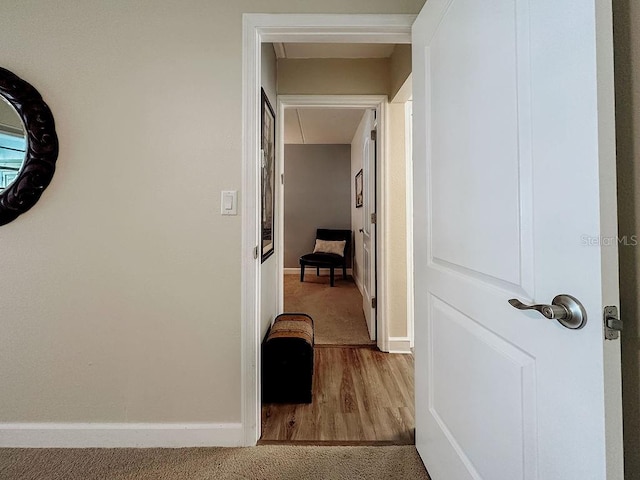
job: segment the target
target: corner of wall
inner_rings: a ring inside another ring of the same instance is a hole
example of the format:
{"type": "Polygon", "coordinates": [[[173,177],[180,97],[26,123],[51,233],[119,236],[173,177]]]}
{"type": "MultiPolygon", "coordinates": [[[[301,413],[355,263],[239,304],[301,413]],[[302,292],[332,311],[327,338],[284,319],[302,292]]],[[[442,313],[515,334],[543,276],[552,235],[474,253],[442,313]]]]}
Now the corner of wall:
{"type": "Polygon", "coordinates": [[[390,58],[389,71],[390,76],[389,83],[389,99],[394,99],[398,92],[405,83],[412,71],[411,44],[398,44],[395,47],[390,58]]]}

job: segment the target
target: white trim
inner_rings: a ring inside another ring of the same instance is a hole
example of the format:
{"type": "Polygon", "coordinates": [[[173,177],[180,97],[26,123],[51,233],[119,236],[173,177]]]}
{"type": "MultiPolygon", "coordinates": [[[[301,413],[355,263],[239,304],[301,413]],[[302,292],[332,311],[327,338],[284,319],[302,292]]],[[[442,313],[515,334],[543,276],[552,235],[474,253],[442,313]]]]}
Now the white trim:
{"type": "Polygon", "coordinates": [[[182,424],[172,423],[0,423],[0,448],[149,448],[156,447],[169,448],[217,446],[234,447],[244,445],[243,426],[239,423],[215,424],[186,423],[182,424]]]}
{"type": "MultiPolygon", "coordinates": [[[[275,227],[276,231],[274,248],[276,249],[276,271],[278,275],[276,286],[276,305],[279,312],[284,312],[284,280],[283,275],[279,272],[284,272],[284,209],[285,205],[284,198],[284,192],[285,186],[282,181],[276,181],[276,206],[275,227]]],[[[276,179],[284,179],[284,171],[284,110],[281,106],[281,95],[277,95],[276,112],[276,132],[277,136],[276,145],[276,179]]],[[[296,116],[298,120],[301,136],[304,135],[298,112],[296,110],[296,116]]]]}
{"type": "MultiPolygon", "coordinates": [[[[414,305],[414,285],[413,226],[413,166],[412,143],[413,133],[412,108],[412,101],[408,101],[404,103],[405,115],[405,161],[406,179],[405,183],[406,205],[406,247],[407,257],[406,261],[407,269],[407,335],[410,340],[410,347],[414,348],[414,324],[415,320],[414,305]]],[[[408,81],[413,80],[410,74],[408,81]]]]}
{"type": "Polygon", "coordinates": [[[253,249],[258,243],[259,236],[258,225],[257,187],[258,171],[259,96],[261,80],[260,75],[260,42],[404,43],[411,43],[411,27],[416,15],[340,15],[312,14],[308,15],[290,14],[243,14],[243,34],[242,131],[242,183],[245,197],[242,202],[242,259],[241,334],[242,338],[241,383],[243,439],[244,446],[255,445],[260,435],[260,398],[259,311],[260,305],[259,262],[253,259],[253,249]]]}
{"type": "Polygon", "coordinates": [[[259,351],[260,339],[260,305],[259,260],[254,258],[254,250],[259,244],[259,224],[258,191],[259,145],[258,134],[260,122],[259,100],[261,79],[261,43],[257,25],[251,15],[243,15],[243,88],[242,103],[243,107],[242,132],[242,181],[244,198],[241,202],[242,232],[241,313],[241,412],[244,431],[244,445],[255,445],[259,437],[260,413],[260,358],[259,351]]]}
{"type": "Polygon", "coordinates": [[[412,354],[411,348],[412,350],[411,339],[408,337],[389,337],[389,353],[408,354],[412,354]]]}
{"type": "Polygon", "coordinates": [[[390,316],[390,304],[387,300],[390,289],[388,274],[392,267],[388,254],[389,235],[391,231],[388,221],[388,206],[390,202],[389,196],[390,170],[388,139],[390,135],[388,120],[388,98],[377,108],[377,129],[379,133],[376,143],[377,152],[376,159],[376,201],[375,210],[377,221],[375,227],[376,269],[377,283],[375,293],[377,301],[376,317],[377,329],[377,347],[384,352],[389,352],[389,329],[387,320],[390,316]]]}
{"type": "Polygon", "coordinates": [[[262,42],[283,43],[396,43],[411,44],[411,27],[417,15],[410,14],[243,14],[245,18],[250,17],[251,22],[260,36],[262,42]]]}
{"type": "Polygon", "coordinates": [[[355,276],[352,275],[353,278],[355,283],[359,290],[361,295],[364,296],[364,291],[363,286],[359,277],[355,276]]]}

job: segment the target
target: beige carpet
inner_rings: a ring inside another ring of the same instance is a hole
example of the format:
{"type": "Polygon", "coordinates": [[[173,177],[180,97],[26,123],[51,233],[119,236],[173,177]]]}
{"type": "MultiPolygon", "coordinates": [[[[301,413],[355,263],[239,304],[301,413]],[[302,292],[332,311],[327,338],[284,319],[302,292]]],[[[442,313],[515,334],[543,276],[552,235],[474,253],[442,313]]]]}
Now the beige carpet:
{"type": "Polygon", "coordinates": [[[376,479],[429,480],[428,476],[413,446],[367,447],[318,447],[261,446],[249,448],[138,449],[0,449],[0,479],[7,480],[138,480],[144,479],[163,480],[308,480],[370,480],[376,479]]]}
{"type": "Polygon", "coordinates": [[[362,296],[351,277],[346,280],[342,280],[342,275],[336,272],[335,286],[330,288],[328,272],[318,278],[314,268],[308,268],[305,273],[305,281],[300,283],[298,275],[284,275],[284,297],[285,311],[308,313],[314,320],[316,345],[370,345],[374,343],[370,339],[362,307],[362,296]]]}

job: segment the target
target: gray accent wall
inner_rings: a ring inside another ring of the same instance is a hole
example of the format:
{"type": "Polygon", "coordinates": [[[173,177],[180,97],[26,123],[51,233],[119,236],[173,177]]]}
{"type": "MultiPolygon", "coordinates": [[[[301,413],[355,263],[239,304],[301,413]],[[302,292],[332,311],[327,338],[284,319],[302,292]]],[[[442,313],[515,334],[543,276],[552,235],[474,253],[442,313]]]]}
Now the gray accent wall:
{"type": "Polygon", "coordinates": [[[284,204],[284,268],[299,268],[299,257],[304,254],[313,252],[316,228],[351,229],[351,145],[295,145],[285,145],[284,153],[285,173],[284,204]]]}

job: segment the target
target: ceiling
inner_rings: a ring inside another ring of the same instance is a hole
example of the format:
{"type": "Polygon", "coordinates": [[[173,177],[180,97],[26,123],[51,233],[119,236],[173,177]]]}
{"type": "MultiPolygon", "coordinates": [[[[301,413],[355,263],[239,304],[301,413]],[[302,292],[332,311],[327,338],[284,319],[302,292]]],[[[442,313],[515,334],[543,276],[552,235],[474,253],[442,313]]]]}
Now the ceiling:
{"type": "Polygon", "coordinates": [[[395,47],[395,44],[373,44],[357,43],[353,44],[331,43],[274,43],[274,48],[277,58],[299,59],[318,58],[386,58],[390,57],[395,47]]]}
{"type": "Polygon", "coordinates": [[[365,111],[364,109],[339,108],[286,108],[284,118],[284,144],[350,144],[365,111]]]}
{"type": "MultiPolygon", "coordinates": [[[[350,144],[357,128],[364,113],[365,109],[307,108],[287,108],[284,114],[284,138],[285,144],[350,144]]],[[[320,58],[389,58],[395,48],[395,44],[376,44],[356,43],[352,44],[336,43],[273,43],[274,48],[277,58],[297,59],[320,58]]]]}

